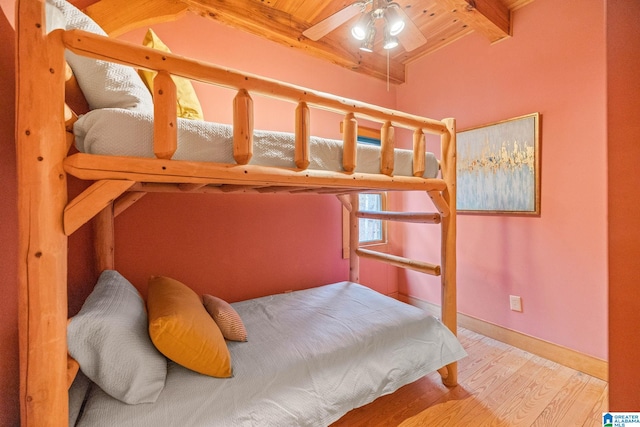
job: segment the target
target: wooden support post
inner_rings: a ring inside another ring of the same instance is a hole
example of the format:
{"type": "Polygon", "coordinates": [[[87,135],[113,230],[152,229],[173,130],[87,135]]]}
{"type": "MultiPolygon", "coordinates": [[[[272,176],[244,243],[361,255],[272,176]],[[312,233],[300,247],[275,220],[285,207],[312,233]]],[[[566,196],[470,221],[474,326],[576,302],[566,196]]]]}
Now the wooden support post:
{"type": "Polygon", "coordinates": [[[64,230],[66,235],[70,235],[92,218],[136,183],[134,181],[122,180],[102,180],[97,181],[70,202],[64,209],[64,230]]]}
{"type": "Polygon", "coordinates": [[[96,264],[97,272],[100,273],[105,270],[111,270],[115,269],[115,264],[114,251],[115,247],[114,224],[114,204],[112,202],[94,217],[93,223],[94,248],[96,256],[96,264]]]}
{"type": "MultiPolygon", "coordinates": [[[[442,176],[448,186],[442,195],[449,208],[449,215],[442,217],[441,255],[442,263],[442,287],[441,291],[442,305],[442,322],[456,335],[457,331],[456,250],[456,128],[454,119],[444,119],[443,121],[447,126],[449,132],[441,136],[442,157],[442,176]]],[[[447,376],[443,378],[443,383],[450,387],[457,385],[457,363],[447,364],[447,376]]]]}
{"type": "Polygon", "coordinates": [[[349,281],[359,283],[359,258],[357,254],[357,251],[359,247],[359,220],[356,215],[356,213],[359,209],[359,193],[355,193],[348,196],[350,197],[351,211],[349,211],[349,281]]]}
{"type": "Polygon", "coordinates": [[[425,169],[425,156],[426,148],[425,137],[424,132],[420,129],[415,129],[413,136],[413,176],[420,177],[424,175],[425,169]]]}
{"type": "Polygon", "coordinates": [[[309,154],[310,138],[310,111],[308,105],[304,102],[300,102],[296,108],[295,133],[295,162],[297,167],[301,169],[307,169],[310,162],[309,154]]]}
{"type": "Polygon", "coordinates": [[[16,98],[16,142],[19,239],[18,243],[19,331],[20,386],[19,395],[22,427],[51,426],[68,426],[67,357],[67,237],[64,233],[62,218],[67,199],[66,176],[62,163],[67,151],[64,123],[64,110],[62,104],[51,101],[64,99],[65,66],[63,46],[58,32],[45,35],[45,0],[22,0],[17,3],[16,98]]]}
{"type": "Polygon", "coordinates": [[[350,212],[352,209],[350,197],[349,195],[341,194],[336,195],[336,196],[342,204],[345,209],[350,212]]]}
{"type": "Polygon", "coordinates": [[[353,113],[347,113],[343,121],[343,169],[347,172],[352,172],[356,169],[357,161],[356,153],[357,151],[357,137],[358,129],[357,121],[353,113]]]}
{"type": "Polygon", "coordinates": [[[171,159],[177,148],[177,92],[175,84],[169,73],[165,71],[159,71],[156,75],[153,81],[154,115],[154,153],[158,159],[171,159]]]}
{"type": "Polygon", "coordinates": [[[440,191],[436,190],[428,191],[428,194],[432,200],[435,206],[440,213],[442,217],[450,216],[450,206],[446,199],[443,196],[440,191]]]}
{"type": "Polygon", "coordinates": [[[248,92],[244,89],[240,89],[234,99],[233,104],[233,127],[234,131],[233,148],[233,155],[236,162],[242,165],[248,164],[253,154],[253,132],[254,128],[253,101],[248,92]]]}
{"type": "Polygon", "coordinates": [[[392,126],[390,121],[386,121],[381,128],[381,159],[380,172],[385,175],[392,176],[394,169],[394,160],[395,138],[395,134],[394,127],[392,126]]]}

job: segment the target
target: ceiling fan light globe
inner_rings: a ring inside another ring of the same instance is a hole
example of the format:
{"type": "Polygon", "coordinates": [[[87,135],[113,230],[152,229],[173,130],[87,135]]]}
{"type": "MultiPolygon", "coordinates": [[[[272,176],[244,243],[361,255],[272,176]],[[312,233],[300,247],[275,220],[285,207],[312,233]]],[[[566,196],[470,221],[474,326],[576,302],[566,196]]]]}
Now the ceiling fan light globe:
{"type": "Polygon", "coordinates": [[[399,43],[397,37],[391,34],[390,30],[389,28],[385,28],[384,37],[383,47],[385,50],[389,50],[394,48],[398,46],[399,43]]]}
{"type": "Polygon", "coordinates": [[[352,28],[351,29],[351,34],[353,38],[360,41],[364,40],[367,36],[367,27],[365,27],[357,24],[352,28]]]}
{"type": "Polygon", "coordinates": [[[358,20],[351,30],[352,36],[357,40],[361,41],[366,38],[369,31],[369,28],[373,26],[373,20],[369,14],[363,14],[358,20]]]}
{"type": "Polygon", "coordinates": [[[392,22],[389,23],[389,33],[393,36],[395,36],[401,33],[405,27],[405,24],[403,20],[399,19],[398,21],[392,22]]]}
{"type": "Polygon", "coordinates": [[[405,26],[405,23],[397,9],[400,6],[396,3],[391,3],[385,10],[385,15],[384,15],[387,27],[391,35],[395,36],[402,32],[405,26]]]}
{"type": "Polygon", "coordinates": [[[398,46],[399,44],[398,40],[396,37],[392,36],[385,40],[383,47],[384,49],[389,50],[394,48],[398,46]]]}
{"type": "Polygon", "coordinates": [[[361,41],[365,39],[366,35],[366,29],[356,24],[353,28],[352,26],[351,32],[352,36],[357,40],[361,41]]]}

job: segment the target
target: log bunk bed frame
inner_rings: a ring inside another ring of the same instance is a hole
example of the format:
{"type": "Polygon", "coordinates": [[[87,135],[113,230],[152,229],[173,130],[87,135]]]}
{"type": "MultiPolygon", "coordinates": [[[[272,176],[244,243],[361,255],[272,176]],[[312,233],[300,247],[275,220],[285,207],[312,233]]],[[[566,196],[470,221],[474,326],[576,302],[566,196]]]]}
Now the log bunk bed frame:
{"type": "MultiPolygon", "coordinates": [[[[350,281],[359,282],[359,257],[373,258],[396,266],[442,277],[442,322],[456,334],[456,182],[455,119],[432,120],[226,69],[78,30],[45,32],[45,0],[18,0],[17,19],[17,109],[16,132],[18,177],[20,310],[19,317],[21,421],[23,426],[68,425],[67,340],[67,237],[93,218],[98,271],[114,268],[114,218],[148,191],[215,193],[234,191],[336,194],[350,213],[350,281]],[[76,117],[64,100],[80,93],[64,57],[64,49],[90,57],[156,71],[154,102],[154,145],[157,159],[102,156],[79,153],[68,155],[73,142],[72,127],[76,117]],[[235,165],[170,160],[176,148],[176,92],[170,74],[237,90],[233,119],[235,165]],[[295,160],[298,170],[248,165],[252,152],[253,113],[250,94],[270,96],[296,103],[295,122],[295,160]],[[358,248],[358,218],[368,218],[441,224],[441,266],[358,248]],[[310,107],[331,110],[344,115],[344,172],[308,171],[310,107]],[[438,213],[362,212],[358,211],[358,192],[371,191],[420,191],[431,196],[438,213]],[[357,126],[356,117],[382,123],[382,158],[380,174],[354,173],[357,126]],[[413,130],[415,177],[393,176],[394,125],[413,130]],[[425,132],[441,136],[441,179],[421,178],[425,160],[425,132]],[[94,183],[72,201],[67,200],[67,174],[94,183]]],[[[457,365],[453,363],[440,370],[444,384],[454,386],[457,382],[457,365]]]]}

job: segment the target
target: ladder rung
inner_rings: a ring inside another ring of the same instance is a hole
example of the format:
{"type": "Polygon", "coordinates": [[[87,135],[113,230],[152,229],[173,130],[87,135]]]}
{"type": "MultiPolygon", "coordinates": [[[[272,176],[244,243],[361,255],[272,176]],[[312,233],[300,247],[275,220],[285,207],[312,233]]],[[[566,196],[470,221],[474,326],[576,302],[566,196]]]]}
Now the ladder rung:
{"type": "Polygon", "coordinates": [[[441,270],[440,266],[431,264],[402,257],[366,249],[358,248],[355,253],[360,257],[373,259],[393,265],[398,267],[405,268],[432,275],[437,276],[441,275],[441,270]]]}
{"type": "Polygon", "coordinates": [[[371,211],[360,211],[356,213],[357,218],[362,218],[380,220],[384,220],[399,221],[417,223],[424,223],[439,224],[441,221],[441,215],[438,213],[405,212],[371,211]]]}

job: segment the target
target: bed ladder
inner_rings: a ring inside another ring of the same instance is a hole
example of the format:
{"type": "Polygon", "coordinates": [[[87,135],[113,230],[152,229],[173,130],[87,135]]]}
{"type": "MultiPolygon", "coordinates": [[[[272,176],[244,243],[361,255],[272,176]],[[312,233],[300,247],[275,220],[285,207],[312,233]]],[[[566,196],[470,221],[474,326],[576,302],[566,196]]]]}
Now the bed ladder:
{"type": "MultiPolygon", "coordinates": [[[[412,270],[434,276],[441,276],[442,305],[441,310],[441,321],[457,336],[456,276],[456,221],[455,214],[451,215],[455,210],[455,199],[451,200],[450,195],[446,191],[435,196],[429,192],[431,198],[439,212],[404,212],[382,211],[367,211],[359,209],[359,193],[337,196],[349,213],[349,281],[359,283],[360,258],[367,258],[386,263],[398,267],[412,270]],[[412,223],[437,224],[441,225],[441,265],[437,265],[404,257],[359,247],[359,221],[362,218],[412,223]]],[[[438,370],[445,385],[452,387],[457,385],[457,364],[453,363],[438,370]]]]}
{"type": "Polygon", "coordinates": [[[359,194],[337,196],[349,213],[349,248],[350,270],[350,281],[359,282],[359,257],[372,259],[398,267],[408,269],[435,276],[440,276],[442,271],[441,266],[404,257],[359,247],[359,219],[371,219],[383,221],[390,221],[431,224],[442,224],[442,214],[430,212],[404,212],[382,211],[367,211],[359,209],[359,194]]]}

